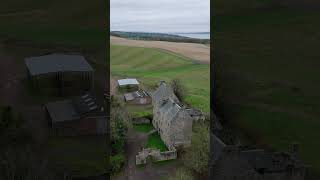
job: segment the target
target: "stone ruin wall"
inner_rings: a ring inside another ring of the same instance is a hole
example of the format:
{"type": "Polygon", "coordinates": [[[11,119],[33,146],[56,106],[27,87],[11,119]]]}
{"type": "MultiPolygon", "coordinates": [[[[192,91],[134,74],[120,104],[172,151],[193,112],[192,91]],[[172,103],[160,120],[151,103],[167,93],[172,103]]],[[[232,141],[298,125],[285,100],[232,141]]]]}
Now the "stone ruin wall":
{"type": "Polygon", "coordinates": [[[170,160],[177,159],[177,153],[176,149],[171,150],[163,152],[159,152],[161,151],[159,149],[147,148],[148,149],[144,149],[136,155],[136,165],[146,164],[147,162],[148,157],[151,157],[152,160],[156,162],[170,160]]]}

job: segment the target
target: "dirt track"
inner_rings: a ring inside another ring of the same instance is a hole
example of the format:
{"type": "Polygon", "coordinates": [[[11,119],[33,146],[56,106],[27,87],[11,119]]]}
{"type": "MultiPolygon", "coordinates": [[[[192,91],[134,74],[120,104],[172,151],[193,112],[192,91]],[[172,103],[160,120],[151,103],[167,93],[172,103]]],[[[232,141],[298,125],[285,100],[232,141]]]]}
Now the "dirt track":
{"type": "Polygon", "coordinates": [[[178,43],[174,42],[156,41],[131,40],[128,39],[111,36],[110,39],[110,43],[114,45],[119,45],[130,46],[141,47],[156,48],[175,53],[193,60],[199,61],[203,63],[210,63],[210,47],[202,44],[192,43],[178,43]]]}

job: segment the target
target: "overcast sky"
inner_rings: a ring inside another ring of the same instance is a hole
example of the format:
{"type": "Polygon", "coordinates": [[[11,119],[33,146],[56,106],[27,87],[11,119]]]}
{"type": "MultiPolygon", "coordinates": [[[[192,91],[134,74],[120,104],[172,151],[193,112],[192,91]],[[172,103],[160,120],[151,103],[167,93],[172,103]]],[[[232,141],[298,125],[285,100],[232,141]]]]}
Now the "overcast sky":
{"type": "Polygon", "coordinates": [[[111,20],[111,31],[126,31],[149,32],[210,32],[210,0],[111,0],[111,20]]]}

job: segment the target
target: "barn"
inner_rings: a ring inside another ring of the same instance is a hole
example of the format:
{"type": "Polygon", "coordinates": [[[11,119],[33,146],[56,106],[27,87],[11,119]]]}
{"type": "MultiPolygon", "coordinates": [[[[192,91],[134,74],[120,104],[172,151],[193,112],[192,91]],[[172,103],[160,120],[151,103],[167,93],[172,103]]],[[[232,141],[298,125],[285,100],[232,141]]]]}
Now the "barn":
{"type": "Polygon", "coordinates": [[[51,128],[54,135],[61,136],[66,136],[89,135],[101,135],[106,133],[107,124],[107,117],[102,105],[98,105],[97,101],[93,96],[89,94],[84,94],[86,95],[65,100],[47,103],[45,106],[49,127],[51,128]]]}
{"type": "Polygon", "coordinates": [[[120,90],[129,91],[139,90],[139,85],[140,83],[136,80],[138,79],[131,78],[128,78],[124,79],[119,79],[118,82],[118,86],[120,90]]]}
{"type": "Polygon", "coordinates": [[[63,54],[59,54],[55,53],[36,57],[31,57],[25,58],[25,62],[27,69],[29,78],[31,82],[33,87],[47,94],[60,95],[80,94],[88,91],[93,88],[94,84],[94,71],[93,69],[83,56],[79,55],[63,54]]]}
{"type": "Polygon", "coordinates": [[[152,100],[151,97],[148,92],[147,92],[143,90],[138,90],[140,91],[136,91],[129,93],[124,94],[124,98],[127,103],[131,104],[140,105],[144,105],[151,104],[152,100]]]}

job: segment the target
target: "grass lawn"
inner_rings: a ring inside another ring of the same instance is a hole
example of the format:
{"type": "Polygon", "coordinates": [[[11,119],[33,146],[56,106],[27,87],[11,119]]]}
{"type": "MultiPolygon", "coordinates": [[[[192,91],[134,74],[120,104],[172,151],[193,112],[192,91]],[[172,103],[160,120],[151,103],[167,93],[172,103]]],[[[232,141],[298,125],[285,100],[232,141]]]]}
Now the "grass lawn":
{"type": "Polygon", "coordinates": [[[154,129],[152,124],[135,124],[137,125],[133,125],[133,127],[136,131],[144,133],[147,133],[154,129]]]}
{"type": "Polygon", "coordinates": [[[320,63],[318,50],[320,38],[320,32],[319,11],[296,10],[288,8],[269,8],[257,10],[253,4],[249,4],[246,10],[231,11],[219,14],[215,18],[214,40],[215,44],[215,54],[217,65],[217,93],[220,104],[220,111],[225,113],[228,119],[244,132],[260,143],[265,143],[278,150],[288,150],[291,144],[296,141],[300,143],[301,158],[310,165],[320,174],[320,156],[315,155],[320,151],[320,135],[317,131],[320,127],[320,93],[320,73],[319,69],[320,63]]]}
{"type": "Polygon", "coordinates": [[[105,154],[106,146],[104,137],[91,136],[93,137],[53,137],[49,140],[48,144],[49,154],[49,158],[52,162],[54,167],[58,168],[58,171],[62,171],[71,172],[72,175],[78,177],[83,177],[87,176],[100,175],[106,172],[107,162],[105,158],[105,154]]]}
{"type": "Polygon", "coordinates": [[[125,77],[135,77],[147,87],[154,89],[156,88],[160,80],[164,80],[168,82],[174,78],[179,78],[185,86],[187,91],[186,102],[206,112],[209,112],[210,77],[210,67],[206,64],[196,64],[189,60],[182,57],[171,54],[155,49],[149,48],[131,47],[111,45],[110,55],[111,61],[111,72],[112,76],[125,77]]]}
{"type": "Polygon", "coordinates": [[[150,135],[149,134],[148,140],[145,146],[147,147],[145,148],[153,148],[160,149],[160,151],[166,151],[168,150],[166,146],[162,140],[161,139],[160,135],[158,133],[154,133],[150,135]]]}
{"type": "Polygon", "coordinates": [[[152,115],[152,110],[150,111],[140,111],[132,112],[133,117],[150,117],[151,116],[152,118],[153,113],[152,115]]]}
{"type": "Polygon", "coordinates": [[[128,112],[130,112],[130,113],[133,118],[144,117],[152,117],[153,113],[153,107],[150,103],[150,105],[136,105],[126,104],[126,109],[127,107],[128,112]]]}

